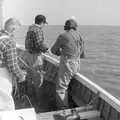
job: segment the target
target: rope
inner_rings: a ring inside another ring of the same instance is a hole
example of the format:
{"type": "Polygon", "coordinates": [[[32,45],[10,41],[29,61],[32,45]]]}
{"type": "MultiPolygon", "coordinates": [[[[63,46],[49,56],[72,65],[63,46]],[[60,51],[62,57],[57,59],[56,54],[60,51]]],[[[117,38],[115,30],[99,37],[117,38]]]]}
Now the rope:
{"type": "Polygon", "coordinates": [[[98,97],[99,97],[100,93],[98,90],[95,96],[87,105],[92,105],[98,97]]]}
{"type": "Polygon", "coordinates": [[[43,83],[43,76],[41,75],[45,73],[42,71],[41,72],[34,70],[35,69],[31,67],[20,57],[18,57],[21,62],[29,69],[39,74],[40,74],[41,80],[40,84],[38,85],[39,89],[43,83]],[[41,73],[42,73],[42,74],[41,74],[41,73]]]}
{"type": "Polygon", "coordinates": [[[34,69],[27,64],[22,58],[18,56],[19,60],[29,69],[33,70],[34,72],[34,69]]]}
{"type": "MultiPolygon", "coordinates": [[[[32,104],[29,97],[25,94],[24,93],[21,97],[20,92],[18,85],[16,81],[16,78],[14,84],[15,85],[14,92],[13,91],[13,96],[14,98],[18,97],[19,99],[23,99],[24,101],[24,98],[27,99],[28,103],[29,101],[30,107],[34,107],[33,106],[32,104]],[[18,91],[18,96],[16,96],[17,94],[18,91]]],[[[29,69],[36,72],[36,73],[40,74],[41,78],[42,79],[44,78],[43,77],[40,73],[40,72],[34,70],[34,68],[30,67],[22,58],[18,56],[19,60],[25,65],[25,68],[26,66],[28,70],[29,69]]],[[[38,88],[40,88],[43,83],[43,80],[42,81],[41,79],[40,85],[39,83],[38,88]]]]}
{"type": "Polygon", "coordinates": [[[25,94],[21,97],[24,98],[26,98],[27,99],[29,103],[31,108],[34,106],[32,104],[29,97],[25,94]]]}
{"type": "MultiPolygon", "coordinates": [[[[17,90],[15,90],[15,95],[16,95],[18,89],[18,96],[14,96],[15,97],[13,98],[18,97],[19,100],[23,100],[22,103],[23,103],[25,99],[27,100],[31,108],[34,106],[32,104],[29,97],[25,94],[21,95],[20,92],[19,86],[17,90]]],[[[18,85],[17,84],[17,86],[18,86],[18,85]]]]}

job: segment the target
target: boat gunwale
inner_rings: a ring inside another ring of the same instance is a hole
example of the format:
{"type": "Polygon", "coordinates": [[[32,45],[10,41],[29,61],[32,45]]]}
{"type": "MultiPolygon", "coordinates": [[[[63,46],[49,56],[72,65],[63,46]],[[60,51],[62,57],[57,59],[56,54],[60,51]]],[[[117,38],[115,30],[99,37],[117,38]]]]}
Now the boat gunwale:
{"type": "MultiPolygon", "coordinates": [[[[75,79],[84,85],[89,89],[96,94],[99,93],[99,97],[103,99],[105,101],[115,109],[119,112],[120,112],[120,100],[119,100],[107,91],[95,83],[93,82],[89,79],[80,73],[78,73],[75,75],[75,79]]],[[[59,60],[56,59],[46,54],[42,53],[43,57],[44,55],[45,60],[46,60],[57,66],[59,66],[59,60]]],[[[19,44],[15,45],[17,46],[17,48],[24,50],[25,50],[24,46],[19,44]]]]}

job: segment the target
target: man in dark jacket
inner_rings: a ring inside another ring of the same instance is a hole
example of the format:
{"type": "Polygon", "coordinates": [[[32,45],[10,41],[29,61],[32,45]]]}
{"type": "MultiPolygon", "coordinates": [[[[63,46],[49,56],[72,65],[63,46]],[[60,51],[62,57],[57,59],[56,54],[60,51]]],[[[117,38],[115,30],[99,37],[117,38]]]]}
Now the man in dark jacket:
{"type": "Polygon", "coordinates": [[[52,46],[51,51],[54,54],[58,56],[62,56],[60,58],[59,70],[58,79],[56,83],[56,93],[57,107],[59,107],[61,109],[68,108],[68,94],[67,92],[68,86],[72,77],[73,76],[78,72],[80,71],[80,63],[81,45],[81,37],[77,29],[78,26],[76,21],[72,19],[70,19],[65,22],[65,26],[64,27],[65,33],[59,35],[54,45],[52,46]]]}

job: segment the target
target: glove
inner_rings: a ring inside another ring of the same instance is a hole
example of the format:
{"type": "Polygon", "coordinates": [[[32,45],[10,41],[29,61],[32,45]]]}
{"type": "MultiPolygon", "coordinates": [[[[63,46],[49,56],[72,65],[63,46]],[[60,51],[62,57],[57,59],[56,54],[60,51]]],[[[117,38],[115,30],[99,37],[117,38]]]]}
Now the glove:
{"type": "Polygon", "coordinates": [[[26,79],[27,72],[25,71],[23,71],[23,74],[21,78],[18,82],[20,83],[25,81],[26,79]]]}
{"type": "Polygon", "coordinates": [[[33,68],[37,67],[38,66],[42,66],[43,64],[43,60],[42,56],[38,56],[36,61],[33,66],[33,68]]]}

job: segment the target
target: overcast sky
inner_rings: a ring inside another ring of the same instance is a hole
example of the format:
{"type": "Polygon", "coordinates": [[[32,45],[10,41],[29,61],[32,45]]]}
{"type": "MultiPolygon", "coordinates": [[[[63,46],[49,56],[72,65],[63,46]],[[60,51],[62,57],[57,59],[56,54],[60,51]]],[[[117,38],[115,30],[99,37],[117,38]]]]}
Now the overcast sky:
{"type": "Polygon", "coordinates": [[[21,23],[24,24],[32,24],[34,19],[34,16],[38,14],[43,14],[47,16],[47,20],[50,25],[56,24],[54,25],[64,24],[64,22],[67,18],[71,16],[75,16],[78,20],[80,25],[120,25],[120,0],[3,0],[3,15],[5,19],[9,17],[13,16],[20,20],[21,23]]]}

